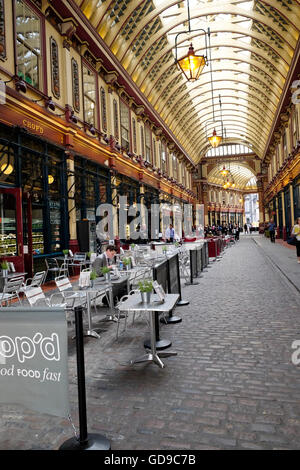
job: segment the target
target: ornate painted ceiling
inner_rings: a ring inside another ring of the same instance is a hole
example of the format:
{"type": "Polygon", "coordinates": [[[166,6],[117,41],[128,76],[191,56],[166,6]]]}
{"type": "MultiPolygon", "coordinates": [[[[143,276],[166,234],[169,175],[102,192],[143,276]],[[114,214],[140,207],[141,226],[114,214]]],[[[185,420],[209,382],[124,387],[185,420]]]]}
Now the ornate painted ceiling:
{"type": "Polygon", "coordinates": [[[143,93],[171,130],[195,163],[199,162],[208,151],[207,135],[211,135],[213,128],[220,126],[220,118],[226,131],[226,142],[246,144],[262,159],[268,137],[297,43],[300,29],[300,0],[189,0],[190,18],[189,23],[187,1],[153,0],[75,0],[89,21],[106,43],[143,93]],[[209,27],[210,33],[210,47],[207,54],[209,60],[198,81],[188,82],[175,64],[175,38],[178,32],[186,31],[178,37],[178,58],[185,55],[191,42],[196,54],[206,54],[205,41],[209,27]]]}

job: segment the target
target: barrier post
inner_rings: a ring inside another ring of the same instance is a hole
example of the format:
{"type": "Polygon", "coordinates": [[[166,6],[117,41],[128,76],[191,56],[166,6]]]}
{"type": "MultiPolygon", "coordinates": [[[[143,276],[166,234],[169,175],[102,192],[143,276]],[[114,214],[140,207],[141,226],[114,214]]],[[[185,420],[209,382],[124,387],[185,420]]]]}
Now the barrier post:
{"type": "Polygon", "coordinates": [[[80,429],[79,439],[75,437],[69,439],[60,446],[59,450],[111,450],[110,442],[103,436],[98,434],[88,434],[87,427],[86,393],[85,382],[84,346],[83,335],[83,323],[82,319],[83,307],[75,307],[75,317],[76,339],[77,372],[78,392],[79,420],[79,431],[80,429]]]}

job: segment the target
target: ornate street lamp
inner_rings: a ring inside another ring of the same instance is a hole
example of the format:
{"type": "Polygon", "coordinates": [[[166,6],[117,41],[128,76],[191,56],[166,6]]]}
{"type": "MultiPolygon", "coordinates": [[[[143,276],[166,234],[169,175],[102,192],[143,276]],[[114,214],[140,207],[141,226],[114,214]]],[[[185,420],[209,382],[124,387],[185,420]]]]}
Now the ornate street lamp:
{"type": "Polygon", "coordinates": [[[188,20],[188,30],[177,33],[175,40],[175,65],[176,63],[185,76],[187,80],[192,82],[198,79],[204,67],[204,66],[208,64],[207,57],[208,57],[207,36],[210,40],[210,28],[206,32],[203,28],[195,29],[191,29],[190,20],[190,13],[189,0],[187,0],[188,20]],[[178,52],[177,39],[180,34],[186,34],[197,31],[201,31],[204,32],[205,38],[205,51],[206,55],[196,55],[192,43],[190,45],[187,54],[180,59],[178,59],[178,52]]]}

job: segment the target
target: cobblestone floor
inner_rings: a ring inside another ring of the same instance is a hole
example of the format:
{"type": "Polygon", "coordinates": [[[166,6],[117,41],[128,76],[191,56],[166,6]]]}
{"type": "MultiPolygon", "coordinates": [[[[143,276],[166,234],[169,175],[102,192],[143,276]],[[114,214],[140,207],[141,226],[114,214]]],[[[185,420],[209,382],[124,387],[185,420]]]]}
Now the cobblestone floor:
{"type": "MultiPolygon", "coordinates": [[[[264,241],[257,244],[252,236],[241,236],[240,242],[226,251],[221,261],[213,263],[196,286],[184,287],[182,297],[190,301],[190,306],[176,308],[176,314],[182,316],[183,322],[173,325],[161,325],[161,337],[172,340],[172,350],[178,351],[178,356],[164,359],[166,366],[163,370],[152,364],[129,366],[128,361],[143,352],[143,341],[148,335],[144,317],[138,319],[134,327],[130,326],[116,343],[115,338],[115,323],[109,323],[100,340],[89,338],[85,340],[87,398],[89,431],[104,434],[111,442],[112,449],[180,450],[219,449],[300,449],[300,367],[292,364],[292,342],[300,339],[300,320],[299,293],[264,254],[264,241]]],[[[0,449],[54,449],[72,435],[72,429],[67,420],[0,405],[0,449]]],[[[70,397],[74,424],[78,425],[76,377],[75,372],[76,356],[70,330],[69,352],[70,358],[70,397]]]]}

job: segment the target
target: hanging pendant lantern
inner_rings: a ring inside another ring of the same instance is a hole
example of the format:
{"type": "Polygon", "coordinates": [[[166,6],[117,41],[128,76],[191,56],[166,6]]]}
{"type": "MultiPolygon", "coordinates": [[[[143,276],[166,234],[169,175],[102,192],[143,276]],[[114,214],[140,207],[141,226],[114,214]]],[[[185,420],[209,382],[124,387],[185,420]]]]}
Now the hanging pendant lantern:
{"type": "Polygon", "coordinates": [[[211,145],[213,148],[217,148],[220,144],[222,139],[222,137],[217,135],[215,128],[211,137],[208,137],[208,140],[211,145]]]}
{"type": "Polygon", "coordinates": [[[177,61],[177,63],[184,74],[187,80],[192,82],[198,79],[204,67],[207,63],[205,56],[196,55],[193,48],[193,47],[191,42],[187,55],[177,61]]]}

